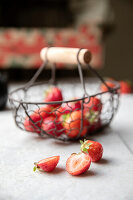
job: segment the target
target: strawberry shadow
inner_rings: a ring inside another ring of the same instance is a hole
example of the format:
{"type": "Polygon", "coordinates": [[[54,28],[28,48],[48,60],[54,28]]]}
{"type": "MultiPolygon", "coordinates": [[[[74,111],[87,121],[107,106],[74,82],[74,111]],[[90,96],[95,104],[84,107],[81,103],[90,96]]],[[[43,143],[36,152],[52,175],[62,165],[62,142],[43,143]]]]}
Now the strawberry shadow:
{"type": "Polygon", "coordinates": [[[60,167],[56,167],[54,171],[50,173],[53,174],[59,174],[65,172],[65,169],[60,167]]]}
{"type": "Polygon", "coordinates": [[[57,167],[51,172],[45,172],[40,170],[39,172],[42,174],[45,174],[46,176],[46,173],[49,175],[54,175],[62,173],[66,170],[65,169],[60,167],[57,167]]]}
{"type": "Polygon", "coordinates": [[[101,165],[105,165],[110,163],[111,161],[109,159],[103,158],[99,161],[97,162],[93,162],[96,164],[101,165]]]}
{"type": "Polygon", "coordinates": [[[84,173],[76,177],[82,177],[80,178],[85,177],[90,177],[97,176],[99,174],[95,171],[89,170],[84,173]]]}

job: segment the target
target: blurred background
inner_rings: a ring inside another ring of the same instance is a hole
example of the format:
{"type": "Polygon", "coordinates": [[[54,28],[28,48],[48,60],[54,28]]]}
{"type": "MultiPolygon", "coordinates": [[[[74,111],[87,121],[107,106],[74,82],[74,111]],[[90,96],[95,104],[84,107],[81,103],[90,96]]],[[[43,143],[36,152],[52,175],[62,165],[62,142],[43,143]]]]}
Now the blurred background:
{"type": "MultiPolygon", "coordinates": [[[[133,37],[133,1],[131,0],[73,0],[26,0],[20,1],[14,0],[10,1],[6,0],[1,0],[0,3],[0,72],[7,75],[9,81],[22,81],[27,80],[32,77],[35,72],[42,62],[39,57],[39,53],[42,48],[50,45],[55,46],[77,47],[89,49],[93,55],[91,65],[95,68],[105,77],[112,77],[118,80],[127,79],[133,81],[133,37]]],[[[65,66],[60,63],[57,66],[57,76],[70,76],[77,75],[74,71],[76,70],[76,66],[65,66]]],[[[44,78],[46,74],[42,73],[42,78],[44,78]]],[[[47,73],[49,73],[49,69],[47,69],[47,73]]]]}

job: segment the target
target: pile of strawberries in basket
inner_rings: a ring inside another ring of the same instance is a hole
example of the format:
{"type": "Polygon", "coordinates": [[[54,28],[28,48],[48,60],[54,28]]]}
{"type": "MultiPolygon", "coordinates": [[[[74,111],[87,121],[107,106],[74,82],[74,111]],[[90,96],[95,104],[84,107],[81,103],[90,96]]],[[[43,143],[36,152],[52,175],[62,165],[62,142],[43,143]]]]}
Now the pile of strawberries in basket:
{"type": "MultiPolygon", "coordinates": [[[[38,134],[46,132],[48,135],[52,135],[53,136],[58,137],[64,134],[71,139],[76,138],[80,138],[84,137],[88,134],[92,133],[96,130],[100,129],[102,125],[101,118],[100,119],[101,112],[103,108],[103,105],[100,99],[96,96],[89,98],[84,99],[84,101],[79,101],[79,100],[75,98],[71,101],[62,103],[63,99],[62,91],[57,87],[53,87],[46,91],[45,94],[44,103],[46,103],[46,105],[42,106],[37,109],[34,110],[34,112],[25,118],[24,125],[25,130],[38,133],[38,134]]],[[[124,81],[120,81],[120,87],[121,85],[120,93],[123,94],[131,93],[131,87],[129,83],[124,81]]],[[[114,80],[112,79],[108,79],[106,82],[106,86],[103,82],[100,87],[101,92],[108,92],[107,84],[109,88],[114,88],[115,84],[110,80],[114,80]]]]}
{"type": "Polygon", "coordinates": [[[63,103],[57,102],[58,101],[63,101],[63,96],[61,90],[57,87],[53,87],[48,90],[45,94],[44,102],[46,102],[48,103],[47,104],[37,109],[30,115],[26,117],[24,122],[24,126],[26,130],[31,132],[35,132],[39,134],[42,132],[40,131],[44,131],[49,135],[51,135],[57,137],[63,134],[67,135],[70,138],[82,137],[86,135],[89,130],[89,134],[90,133],[97,129],[101,127],[100,115],[102,108],[102,104],[100,100],[96,97],[91,97],[90,99],[86,98],[83,102],[76,99],[76,98],[71,101],[63,103]],[[48,102],[52,102],[54,103],[50,104],[48,102]],[[81,110],[82,106],[83,104],[83,110],[82,108],[81,110]]]}

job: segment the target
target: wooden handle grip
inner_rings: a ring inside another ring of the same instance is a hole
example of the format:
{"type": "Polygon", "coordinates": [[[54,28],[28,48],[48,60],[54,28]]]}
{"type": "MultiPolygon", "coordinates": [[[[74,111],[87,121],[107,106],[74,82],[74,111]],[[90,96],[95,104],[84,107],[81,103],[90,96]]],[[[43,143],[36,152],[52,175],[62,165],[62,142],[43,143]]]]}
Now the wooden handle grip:
{"type": "MultiPolygon", "coordinates": [[[[48,48],[43,48],[40,53],[40,56],[43,61],[46,61],[46,57],[47,59],[50,63],[56,63],[73,64],[77,64],[77,56],[79,49],[80,48],[71,48],[55,47],[52,47],[48,48]]],[[[91,55],[90,51],[89,51],[86,49],[81,49],[79,53],[79,55],[78,57],[81,64],[89,64],[91,60],[91,55]]]]}

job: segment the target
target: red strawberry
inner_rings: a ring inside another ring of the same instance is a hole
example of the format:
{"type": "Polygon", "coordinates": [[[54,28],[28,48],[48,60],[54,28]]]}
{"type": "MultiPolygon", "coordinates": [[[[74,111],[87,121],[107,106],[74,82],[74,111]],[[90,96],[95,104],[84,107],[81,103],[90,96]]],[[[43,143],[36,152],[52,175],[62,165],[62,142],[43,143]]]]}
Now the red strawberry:
{"type": "Polygon", "coordinates": [[[64,108],[65,114],[69,113],[73,111],[76,111],[81,109],[81,105],[80,101],[73,101],[75,102],[70,102],[65,104],[64,108]]]}
{"type": "Polygon", "coordinates": [[[101,120],[100,118],[98,119],[92,123],[91,124],[89,128],[88,127],[88,132],[89,134],[93,134],[94,132],[95,131],[101,128],[102,127],[101,120]]]}
{"type": "Polygon", "coordinates": [[[30,115],[30,118],[28,117],[27,116],[24,122],[24,126],[27,131],[40,133],[40,129],[38,128],[41,128],[42,121],[51,114],[51,107],[49,106],[44,106],[46,107],[42,107],[34,111],[34,113],[30,115]],[[29,119],[31,118],[32,120],[29,119]]]}
{"type": "Polygon", "coordinates": [[[33,171],[36,171],[36,169],[46,171],[44,172],[49,172],[53,171],[56,167],[59,161],[60,157],[61,156],[52,156],[54,157],[50,157],[42,160],[36,163],[34,163],[35,167],[34,165],[33,171]]]}
{"type": "Polygon", "coordinates": [[[103,149],[102,145],[98,142],[93,141],[89,140],[85,140],[83,143],[83,141],[79,141],[81,142],[81,151],[89,154],[90,158],[91,158],[92,162],[96,162],[100,160],[102,157],[103,153],[103,149]]]}
{"type": "Polygon", "coordinates": [[[60,121],[55,118],[57,117],[52,116],[48,116],[50,117],[45,118],[42,124],[42,130],[46,131],[48,135],[49,134],[55,136],[59,136],[64,133],[64,129],[60,121]]]}
{"type": "Polygon", "coordinates": [[[86,98],[84,104],[84,108],[88,108],[88,109],[93,111],[97,111],[101,112],[102,108],[102,104],[100,100],[101,99],[99,99],[96,97],[91,97],[89,103],[86,102],[88,102],[88,98],[86,98]]]}
{"type": "MultiPolygon", "coordinates": [[[[45,97],[44,102],[48,102],[61,101],[63,100],[62,93],[60,89],[56,87],[52,87],[54,88],[50,88],[47,92],[46,90],[46,94],[45,97]]],[[[51,106],[55,107],[61,105],[59,104],[52,104],[51,106]]]]}
{"type": "MultiPolygon", "coordinates": [[[[82,114],[81,110],[79,111],[75,111],[70,114],[67,114],[67,115],[63,123],[63,126],[66,130],[65,134],[69,137],[72,138],[74,138],[78,136],[80,130],[81,124],[81,120],[82,114]]],[[[80,132],[80,137],[81,137],[85,136],[88,130],[89,122],[85,117],[83,113],[83,129],[81,133],[80,132]]]]}
{"type": "Polygon", "coordinates": [[[55,113],[57,116],[58,117],[62,115],[63,114],[67,114],[73,112],[71,111],[76,111],[81,109],[81,105],[80,101],[77,101],[73,102],[65,103],[65,106],[63,107],[58,108],[55,112],[55,113]]]}
{"type": "Polygon", "coordinates": [[[79,175],[85,172],[89,169],[91,162],[90,156],[87,154],[83,153],[79,153],[79,154],[74,153],[67,159],[66,164],[66,169],[69,174],[74,175],[74,176],[79,175]]]}
{"type": "Polygon", "coordinates": [[[121,85],[120,92],[122,94],[128,94],[132,92],[131,84],[127,81],[120,81],[120,87],[121,85]]]}
{"type": "MultiPolygon", "coordinates": [[[[101,84],[101,90],[102,92],[106,92],[109,91],[109,90],[105,84],[103,84],[105,83],[101,84]]],[[[115,86],[115,84],[110,81],[106,81],[106,83],[110,88],[114,88],[115,86]]]]}
{"type": "Polygon", "coordinates": [[[60,106],[62,107],[56,108],[57,109],[53,112],[55,112],[55,116],[58,117],[59,117],[63,114],[65,114],[65,112],[64,107],[60,106]]]}

